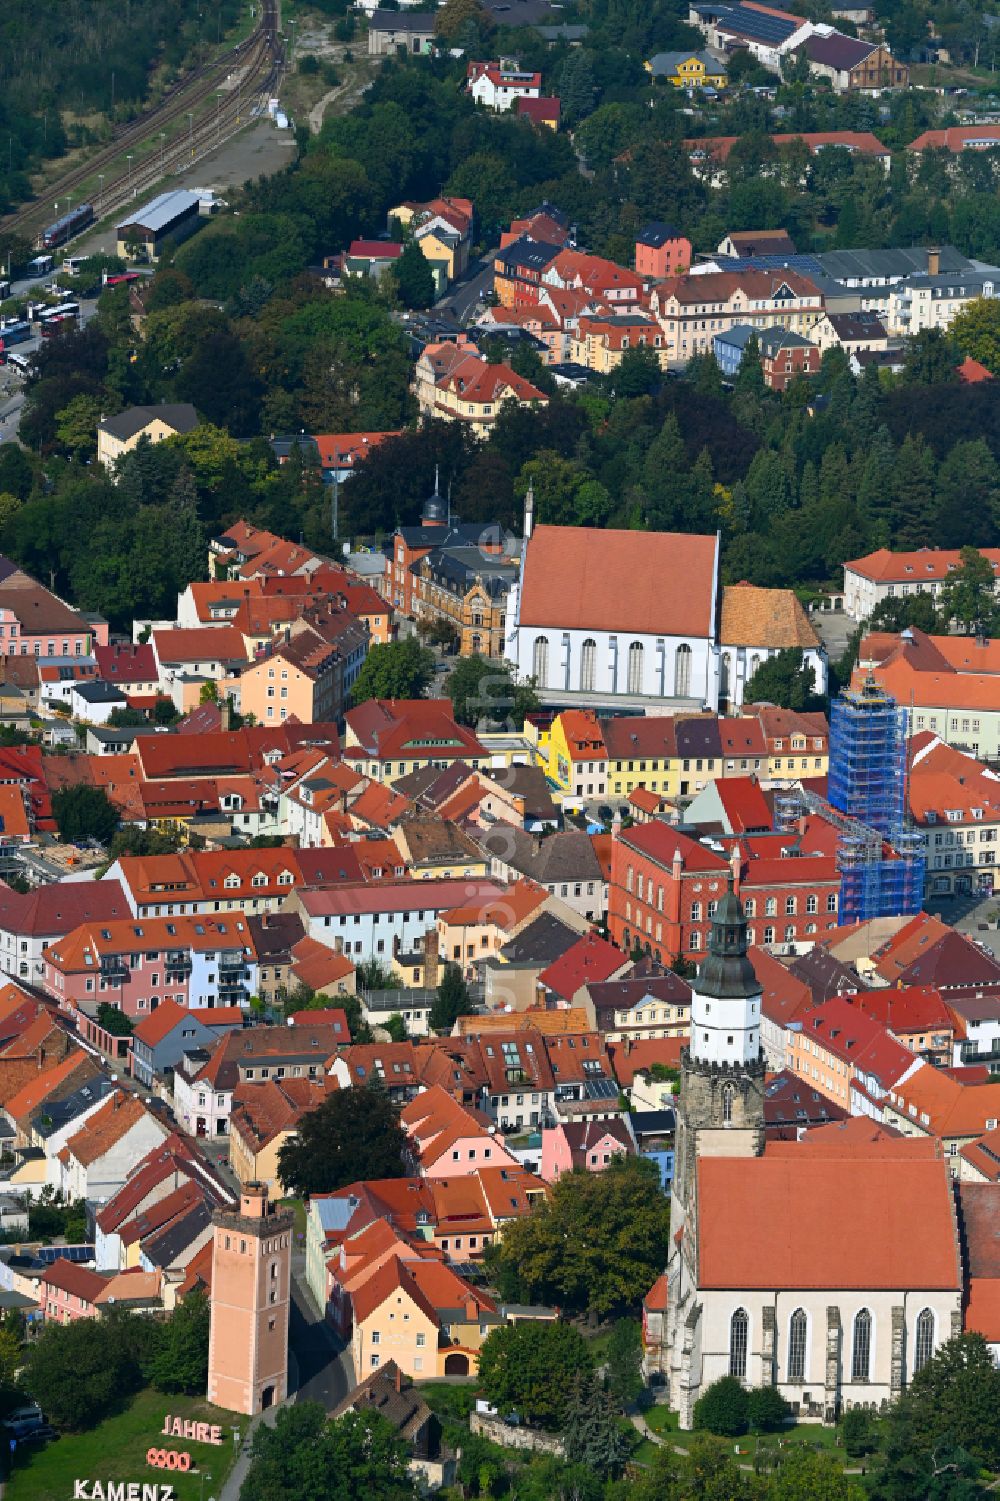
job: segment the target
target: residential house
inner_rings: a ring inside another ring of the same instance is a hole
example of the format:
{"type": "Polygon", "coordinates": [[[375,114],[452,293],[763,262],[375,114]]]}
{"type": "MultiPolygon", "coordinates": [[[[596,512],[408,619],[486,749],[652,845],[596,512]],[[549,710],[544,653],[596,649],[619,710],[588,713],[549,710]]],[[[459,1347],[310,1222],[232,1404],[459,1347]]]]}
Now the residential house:
{"type": "Polygon", "coordinates": [[[662,280],[668,277],[684,275],[689,271],[692,257],[691,241],[673,226],[661,221],[654,221],[644,227],[636,238],[634,268],[637,274],[651,280],[662,280]]]}
{"type": "Polygon", "coordinates": [[[401,819],[396,825],[392,836],[409,876],[417,880],[457,880],[461,878],[486,878],[488,859],[473,840],[452,820],[435,815],[415,812],[401,819]]]}
{"type": "Polygon", "coordinates": [[[70,1137],[59,1153],[60,1171],[60,1189],[65,1199],[106,1199],[121,1188],[133,1164],[161,1144],[169,1134],[169,1130],[138,1096],[117,1089],[87,1120],[79,1132],[70,1137]]]}
{"type": "Polygon", "coordinates": [[[113,417],[102,418],[97,427],[97,461],[108,469],[116,464],[123,454],[130,452],[144,439],[153,444],[192,432],[200,424],[195,408],[189,403],[167,403],[151,406],[141,406],[129,408],[113,417]]]}
{"type": "Polygon", "coordinates": [[[498,61],[472,61],[467,66],[466,88],[475,102],[497,112],[504,112],[513,109],[520,98],[540,98],[542,77],[541,73],[520,69],[516,63],[505,58],[498,61]]]}
{"type": "Polygon", "coordinates": [[[570,828],[542,837],[505,824],[486,829],[477,842],[490,858],[490,875],[508,883],[525,878],[544,888],[552,897],[558,897],[576,916],[590,922],[599,922],[607,908],[607,882],[592,839],[580,829],[570,828]]]}
{"type": "Polygon", "coordinates": [[[957,315],[979,299],[991,299],[998,295],[996,272],[988,270],[945,274],[937,271],[910,276],[889,291],[886,310],[886,326],[890,335],[907,336],[934,329],[947,330],[957,315]]]}
{"type": "Polygon", "coordinates": [[[487,756],[473,732],[457,723],[450,699],[416,699],[412,700],[370,700],[351,709],[345,715],[343,759],[377,781],[392,785],[396,779],[427,765],[444,766],[457,760],[475,768],[487,756]]]}
{"type": "Polygon", "coordinates": [[[200,917],[149,918],[84,924],[46,949],[41,984],[68,1012],[92,1011],[103,1001],[116,1007],[131,1019],[138,1019],[168,999],[186,1008],[247,1007],[255,990],[256,959],[246,917],[239,915],[216,918],[200,917]]]}
{"type": "Polygon", "coordinates": [[[519,1163],[505,1147],[503,1138],[486,1114],[463,1105],[439,1085],[430,1085],[405,1105],[400,1114],[400,1122],[409,1137],[409,1151],[416,1171],[425,1178],[453,1178],[477,1171],[484,1166],[518,1169],[519,1163]]]}
{"type": "Polygon", "coordinates": [[[892,1093],[921,1065],[911,1051],[889,1034],[884,1025],[844,996],[802,1013],[787,1031],[786,1067],[851,1114],[865,1114],[892,1124],[888,1112],[892,1093]]]}
{"type": "Polygon", "coordinates": [[[64,659],[91,658],[94,645],[108,642],[108,624],[103,618],[78,613],[5,557],[0,556],[0,654],[64,659]]]}
{"type": "MultiPolygon", "coordinates": [[[[921,548],[911,552],[893,552],[885,547],[861,558],[844,563],[844,610],[853,620],[864,621],[884,599],[926,593],[937,599],[949,577],[961,564],[959,550],[921,548]]],[[[1000,581],[1000,548],[980,549],[1000,581]]]]}
{"type": "Polygon", "coordinates": [[[320,1106],[336,1086],[335,1081],[324,1078],[277,1077],[255,1082],[241,1082],[234,1091],[229,1124],[229,1165],[240,1184],[265,1183],[270,1197],[277,1199],[287,1197],[280,1175],[279,1158],[282,1148],[288,1140],[296,1135],[303,1116],[320,1106]]]}
{"type": "Polygon", "coordinates": [[[161,998],[157,1007],[139,1020],[131,1034],[131,1069],[134,1077],[148,1089],[171,1078],[173,1069],[187,1050],[212,1048],[223,1033],[240,1028],[244,1025],[246,1014],[241,1007],[216,1007],[198,1011],[190,1009],[169,996],[161,998]]]}
{"type": "Polygon", "coordinates": [[[715,333],[722,333],[736,324],[750,324],[759,332],[775,327],[806,336],[825,311],[824,296],[814,283],[798,271],[783,268],[774,270],[752,269],[674,276],[653,289],[649,304],[663,331],[667,358],[672,363],[686,363],[692,356],[714,352],[715,333]]]}
{"type": "Polygon", "coordinates": [[[689,90],[709,88],[714,89],[725,88],[728,80],[725,64],[722,59],[708,52],[694,52],[682,50],[656,53],[644,63],[644,69],[657,81],[666,80],[676,88],[689,90]]]}
{"type": "Polygon", "coordinates": [[[782,329],[767,329],[760,335],[761,364],[765,385],[773,391],[784,392],[795,379],[807,378],[819,374],[822,355],[819,347],[815,343],[792,330],[782,329]]]}
{"type": "Polygon", "coordinates": [[[987,762],[1000,758],[1000,705],[997,694],[1000,654],[997,643],[983,638],[939,636],[931,637],[913,626],[897,637],[870,636],[863,641],[860,656],[869,665],[856,669],[856,681],[861,682],[869,675],[901,704],[908,706],[911,725],[916,732],[927,730],[940,737],[944,743],[987,762]]]}
{"type": "Polygon", "coordinates": [[[796,53],[806,57],[811,75],[830,82],[836,95],[857,90],[878,94],[891,89],[903,89],[909,86],[909,69],[906,64],[895,58],[886,44],[864,40],[837,32],[831,28],[818,27],[796,48],[796,53]]]}
{"type": "Polygon", "coordinates": [[[599,722],[593,713],[587,710],[565,709],[554,718],[550,733],[548,767],[548,778],[568,797],[581,800],[604,797],[606,788],[607,753],[599,722]]]}
{"type": "Polygon", "coordinates": [[[672,970],[643,961],[620,978],[588,981],[578,1002],[586,1008],[590,1026],[598,1031],[607,1043],[686,1037],[690,1028],[691,987],[672,970]]]}
{"type": "Polygon", "coordinates": [[[928,1063],[921,1063],[891,1088],[884,1107],[885,1122],[906,1137],[932,1137],[940,1142],[949,1159],[952,1176],[959,1176],[959,1154],[988,1133],[995,1131],[1000,1123],[1000,1082],[993,1079],[982,1080],[976,1072],[968,1081],[959,1074],[939,1069],[928,1063]]]}
{"type": "Polygon", "coordinates": [[[579,1006],[585,1002],[591,985],[621,979],[632,964],[628,957],[594,930],[590,930],[541,972],[538,980],[540,1004],[546,1008],[579,1006]]]}
{"type": "Polygon", "coordinates": [[[542,1130],[542,1155],[540,1173],[542,1180],[549,1183],[557,1181],[564,1172],[580,1169],[595,1173],[604,1171],[616,1158],[635,1154],[635,1144],[626,1119],[594,1121],[569,1121],[542,1130]]]}
{"type": "Polygon", "coordinates": [[[355,1370],[360,1374],[379,1368],[384,1359],[392,1359],[400,1370],[415,1377],[475,1374],[478,1363],[478,1351],[491,1329],[503,1322],[494,1302],[449,1268],[429,1259],[418,1258],[405,1262],[396,1254],[371,1274],[352,1296],[353,1311],[352,1352],[355,1370]]]}
{"type": "Polygon", "coordinates": [[[219,1137],[227,1135],[235,1090],[240,1083],[289,1079],[322,1080],[346,1041],[343,1033],[330,1024],[318,1023],[314,1026],[258,1026],[225,1036],[210,1050],[198,1048],[185,1052],[174,1071],[174,1115],[180,1126],[196,1137],[219,1137]]]}

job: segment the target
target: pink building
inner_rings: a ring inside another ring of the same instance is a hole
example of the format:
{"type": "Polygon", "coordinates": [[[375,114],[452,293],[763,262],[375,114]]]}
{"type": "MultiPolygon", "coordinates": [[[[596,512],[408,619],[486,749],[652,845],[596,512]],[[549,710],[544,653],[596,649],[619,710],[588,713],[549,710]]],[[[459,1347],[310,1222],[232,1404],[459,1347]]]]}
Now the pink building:
{"type": "Polygon", "coordinates": [[[594,1172],[602,1172],[616,1156],[635,1153],[635,1145],[627,1124],[621,1119],[604,1121],[593,1120],[568,1122],[542,1131],[542,1155],[540,1175],[544,1182],[554,1182],[565,1172],[578,1169],[594,1172]]]}
{"type": "Polygon", "coordinates": [[[42,956],[42,986],[66,1011],[75,1012],[85,1002],[106,1001],[134,1020],[144,1018],[168,998],[188,1009],[245,1006],[256,987],[257,955],[247,918],[237,911],[217,918],[184,916],[87,922],[50,945],[42,956]]]}
{"type": "Polygon", "coordinates": [[[404,1107],[399,1120],[410,1138],[410,1150],[420,1176],[427,1178],[452,1178],[464,1176],[484,1167],[519,1167],[518,1161],[506,1150],[503,1139],[485,1113],[462,1105],[438,1085],[432,1085],[418,1095],[404,1107]]]}
{"type": "Polygon", "coordinates": [[[0,654],[75,657],[89,657],[95,644],[108,644],[108,622],[96,618],[86,619],[4,557],[0,556],[0,654]]]}
{"type": "Polygon", "coordinates": [[[38,1294],[39,1302],[46,1321],[66,1324],[82,1318],[96,1317],[96,1300],[107,1284],[107,1279],[94,1270],[60,1257],[40,1278],[38,1294]]]}
{"type": "Polygon", "coordinates": [[[277,1211],[261,1183],[243,1185],[238,1212],[216,1211],[214,1216],[212,1266],[208,1401],[233,1411],[253,1415],[284,1401],[287,1395],[288,1339],[292,1214],[277,1211]]]}

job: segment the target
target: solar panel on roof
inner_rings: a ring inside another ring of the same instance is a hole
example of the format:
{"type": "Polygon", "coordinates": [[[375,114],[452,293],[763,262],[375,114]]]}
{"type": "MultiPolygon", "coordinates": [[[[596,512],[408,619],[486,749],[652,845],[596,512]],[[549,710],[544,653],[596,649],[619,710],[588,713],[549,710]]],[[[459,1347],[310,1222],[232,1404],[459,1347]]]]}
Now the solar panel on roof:
{"type": "Polygon", "coordinates": [[[603,1077],[590,1078],[585,1081],[585,1086],[588,1097],[592,1099],[607,1099],[616,1097],[619,1091],[616,1081],[603,1077]]]}

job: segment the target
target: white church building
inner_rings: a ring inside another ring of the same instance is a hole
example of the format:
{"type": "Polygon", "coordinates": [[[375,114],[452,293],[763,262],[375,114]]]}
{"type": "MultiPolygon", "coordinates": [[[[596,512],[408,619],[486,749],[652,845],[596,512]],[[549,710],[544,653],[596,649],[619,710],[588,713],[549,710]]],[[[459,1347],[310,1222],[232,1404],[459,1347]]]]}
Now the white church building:
{"type": "Polygon", "coordinates": [[[662,1342],[647,1351],[647,1370],[661,1369],[682,1427],[693,1427],[695,1402],[705,1389],[722,1376],[734,1376],[749,1387],[774,1386],[800,1418],[832,1423],[847,1406],[879,1408],[899,1395],[940,1343],[962,1331],[963,1268],[949,1170],[939,1141],[899,1139],[860,1117],[807,1132],[798,1141],[764,1142],[765,1062],[761,1047],[761,988],[748,955],[745,914],[731,884],[716,913],[708,952],[692,989],[690,1048],[683,1054],[671,1212],[670,1255],[666,1272],[662,1342]]]}
{"type": "Polygon", "coordinates": [[[720,700],[737,709],[742,704],[744,686],[761,662],[785,647],[799,647],[814,670],[816,692],[827,691],[827,654],[792,591],[740,584],[723,590],[720,582],[720,536],[542,525],[533,525],[534,501],[529,490],[525,508],[525,536],[520,575],[510,591],[506,611],[505,654],[523,678],[533,678],[543,703],[587,705],[622,699],[633,707],[719,710],[720,700]]]}

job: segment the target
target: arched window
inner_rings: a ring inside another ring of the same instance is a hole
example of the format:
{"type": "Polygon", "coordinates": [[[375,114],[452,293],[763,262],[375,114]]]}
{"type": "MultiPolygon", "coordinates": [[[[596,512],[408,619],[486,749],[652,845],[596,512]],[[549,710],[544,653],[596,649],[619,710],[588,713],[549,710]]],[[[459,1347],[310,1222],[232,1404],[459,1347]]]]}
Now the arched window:
{"type": "Polygon", "coordinates": [[[852,1362],[852,1382],[867,1382],[870,1378],[871,1344],[871,1313],[866,1309],[861,1309],[854,1318],[852,1362]]]}
{"type": "Polygon", "coordinates": [[[732,1124],[733,1112],[735,1090],[732,1084],[728,1083],[723,1087],[722,1096],[722,1116],[724,1124],[732,1124]]]}
{"type": "Polygon", "coordinates": [[[548,683],[549,645],[547,637],[540,636],[535,638],[533,650],[533,658],[532,675],[539,687],[546,687],[548,683]]]}
{"type": "Polygon", "coordinates": [[[748,1347],[749,1319],[746,1309],[738,1308],[731,1317],[730,1331],[729,1374],[742,1381],[746,1379],[748,1347]]]}
{"type": "Polygon", "coordinates": [[[691,648],[687,643],[683,643],[676,649],[675,660],[675,697],[688,697],[690,693],[691,665],[691,648]]]}
{"type": "Polygon", "coordinates": [[[787,1369],[787,1381],[797,1383],[806,1380],[805,1373],[807,1334],[807,1315],[801,1307],[795,1310],[790,1318],[787,1369]]]}
{"type": "Polygon", "coordinates": [[[720,695],[728,699],[730,691],[730,665],[729,658],[727,653],[722,653],[720,661],[720,695]]]}
{"type": "Polygon", "coordinates": [[[761,662],[760,654],[752,654],[750,661],[750,674],[751,676],[757,671],[760,666],[761,662]]]}
{"type": "Polygon", "coordinates": [[[930,1308],[924,1308],[919,1314],[916,1321],[916,1329],[913,1366],[913,1374],[919,1372],[930,1359],[933,1353],[934,1343],[934,1314],[930,1308]]]}
{"type": "Polygon", "coordinates": [[[596,641],[592,638],[588,638],[582,643],[580,663],[580,690],[584,692],[593,692],[595,687],[596,669],[596,641]]]}
{"type": "Polygon", "coordinates": [[[627,691],[632,694],[640,694],[643,690],[643,675],[644,649],[642,643],[634,640],[628,647],[628,686],[627,691]]]}

